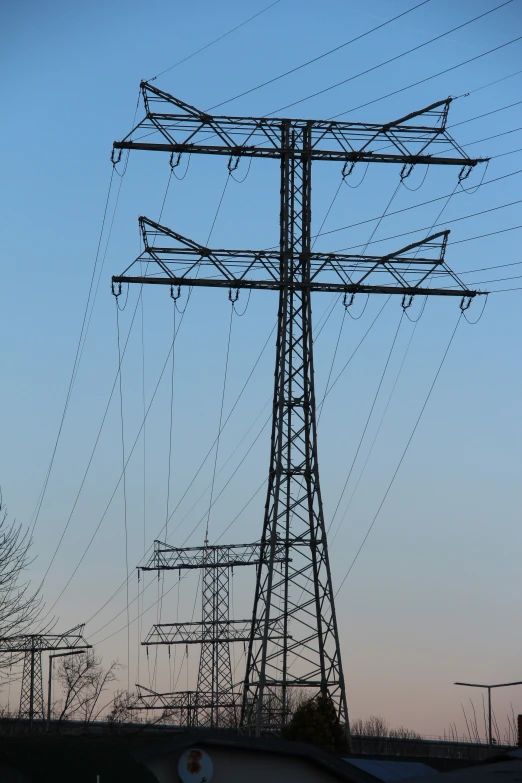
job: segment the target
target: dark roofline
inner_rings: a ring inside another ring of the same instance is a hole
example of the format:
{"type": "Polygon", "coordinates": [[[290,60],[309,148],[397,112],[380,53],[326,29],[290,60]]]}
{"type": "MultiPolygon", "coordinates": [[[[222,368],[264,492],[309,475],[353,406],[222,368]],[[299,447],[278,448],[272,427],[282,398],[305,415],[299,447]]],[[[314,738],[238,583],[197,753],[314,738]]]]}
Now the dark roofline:
{"type": "Polygon", "coordinates": [[[133,754],[135,759],[143,763],[159,756],[180,751],[190,747],[213,748],[222,748],[242,750],[250,750],[294,757],[309,760],[319,767],[333,774],[341,780],[353,781],[353,783],[375,783],[375,777],[351,765],[346,761],[315,746],[301,742],[288,741],[273,737],[256,737],[242,736],[228,730],[205,730],[194,731],[177,734],[165,739],[161,738],[158,742],[148,747],[142,748],[133,754]]]}

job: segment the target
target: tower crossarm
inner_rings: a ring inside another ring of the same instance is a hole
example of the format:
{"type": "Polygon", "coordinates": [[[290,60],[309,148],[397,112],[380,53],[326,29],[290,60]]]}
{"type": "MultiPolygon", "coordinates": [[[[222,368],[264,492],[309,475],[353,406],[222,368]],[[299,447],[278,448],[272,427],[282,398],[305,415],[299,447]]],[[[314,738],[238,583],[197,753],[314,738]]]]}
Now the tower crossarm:
{"type": "MultiPolygon", "coordinates": [[[[228,545],[210,545],[198,547],[178,548],[156,540],[154,544],[154,550],[148,562],[138,569],[145,571],[226,568],[233,568],[237,566],[258,565],[261,561],[261,547],[259,543],[228,545]]],[[[285,562],[289,559],[285,556],[283,544],[276,553],[276,562],[285,562]]]]}
{"type": "Polygon", "coordinates": [[[352,163],[365,162],[474,166],[484,159],[469,158],[447,131],[446,124],[451,97],[385,124],[323,120],[286,119],[269,117],[214,116],[199,110],[149,83],[143,81],[140,86],[146,112],[145,116],[124,139],[113,143],[113,163],[118,161],[123,149],[133,149],[170,152],[173,156],[188,153],[216,154],[238,158],[242,156],[271,158],[302,154],[285,143],[288,128],[299,134],[305,129],[310,132],[310,147],[307,153],[312,160],[326,160],[352,163]],[[452,157],[430,155],[426,150],[433,147],[435,153],[441,144],[455,153],[452,157]],[[147,134],[147,141],[139,140],[144,130],[147,134]]]}
{"type": "MultiPolygon", "coordinates": [[[[215,694],[209,691],[182,691],[159,693],[137,683],[137,697],[129,709],[140,710],[148,709],[155,710],[173,710],[177,711],[190,710],[201,710],[215,702],[215,694]]],[[[235,691],[221,693],[220,707],[236,708],[240,700],[240,694],[235,691]]]]}
{"type": "MultiPolygon", "coordinates": [[[[194,644],[219,644],[231,642],[248,642],[252,633],[252,619],[246,620],[223,620],[154,625],[142,644],[146,646],[151,645],[194,644]]],[[[284,631],[281,619],[271,620],[269,634],[270,639],[281,639],[284,631]]],[[[263,630],[259,622],[257,629],[254,629],[254,638],[261,640],[263,636],[263,630]]]]}
{"type": "MultiPolygon", "coordinates": [[[[445,253],[450,231],[444,230],[382,256],[373,255],[308,252],[310,274],[308,279],[292,281],[293,289],[335,293],[369,293],[472,297],[482,292],[469,289],[445,262],[445,253]]],[[[253,289],[280,290],[289,286],[280,273],[280,252],[271,250],[239,250],[209,249],[147,218],[141,217],[140,222],[145,250],[123,273],[112,278],[113,284],[130,283],[145,283],[176,286],[199,286],[236,289],[253,289]],[[144,258],[148,261],[146,275],[132,273],[142,269],[144,258]]]]}
{"type": "Polygon", "coordinates": [[[62,634],[24,634],[0,638],[0,652],[41,652],[59,650],[90,649],[92,647],[83,636],[84,624],[81,624],[62,634]]]}

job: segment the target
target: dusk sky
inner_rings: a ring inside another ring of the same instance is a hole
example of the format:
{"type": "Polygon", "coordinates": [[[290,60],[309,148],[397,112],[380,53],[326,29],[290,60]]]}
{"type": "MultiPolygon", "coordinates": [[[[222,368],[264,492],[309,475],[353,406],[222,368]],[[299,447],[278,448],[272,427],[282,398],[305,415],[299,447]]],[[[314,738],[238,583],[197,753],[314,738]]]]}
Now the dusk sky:
{"type": "MultiPolygon", "coordinates": [[[[452,95],[449,131],[470,157],[492,157],[457,188],[458,167],[417,167],[396,193],[383,221],[378,223],[399,183],[399,165],[358,167],[340,189],[342,163],[313,164],[313,228],[317,250],[361,249],[371,239],[368,252],[384,254],[425,237],[431,227],[452,229],[445,259],[470,287],[495,292],[472,305],[460,323],[405,457],[377,516],[459,318],[459,300],[430,298],[423,312],[419,301],[402,317],[400,296],[385,305],[385,297],[355,297],[352,320],[330,294],[314,295],[316,398],[328,389],[319,423],[319,460],[334,583],[350,717],[380,716],[428,735],[440,735],[453,723],[465,733],[461,703],[482,709],[481,695],[452,685],[455,680],[490,683],[522,680],[521,577],[521,363],[522,1],[372,0],[295,0],[200,3],[4,0],[0,13],[3,94],[1,218],[2,222],[0,484],[10,515],[34,530],[32,584],[41,583],[46,607],[60,631],[86,621],[86,635],[107,663],[116,658],[123,664],[120,687],[137,682],[163,689],[195,687],[197,649],[158,652],[146,655],[138,646],[153,623],[199,619],[198,575],[148,577],[138,602],[137,566],[156,537],[178,546],[203,545],[215,451],[192,481],[217,435],[231,310],[226,291],[200,289],[180,298],[172,384],[173,303],[165,286],[145,288],[141,308],[138,286],[123,291],[119,321],[121,343],[130,335],[122,367],[124,442],[127,457],[127,562],[124,509],[119,384],[110,398],[118,367],[117,322],[110,275],[121,273],[141,251],[137,219],[143,214],[209,247],[266,248],[279,242],[279,174],[277,161],[243,160],[230,179],[225,156],[184,158],[171,178],[167,154],[135,152],[112,175],[111,148],[144,115],[142,102],[135,112],[140,80],[158,76],[154,84],[199,108],[222,113],[387,122],[452,95]],[[96,256],[94,285],[80,360],[43,501],[38,503],[60,427],[96,256]],[[414,11],[312,64],[241,97],[235,97],[356,37],[417,5],[414,11]],[[365,436],[361,438],[397,329],[398,333],[365,436]],[[374,68],[441,34],[440,40],[374,68]],[[108,206],[98,257],[97,250],[107,198],[108,206]]],[[[246,543],[261,536],[269,453],[269,420],[275,352],[276,293],[242,291],[232,323],[223,416],[227,417],[260,355],[256,368],[221,436],[209,529],[210,543],[246,543]]],[[[238,619],[251,617],[254,573],[234,574],[233,613],[238,619]]],[[[522,713],[522,687],[494,693],[494,710],[502,727],[509,712],[522,713]]],[[[235,677],[243,677],[243,647],[234,649],[235,677]]]]}

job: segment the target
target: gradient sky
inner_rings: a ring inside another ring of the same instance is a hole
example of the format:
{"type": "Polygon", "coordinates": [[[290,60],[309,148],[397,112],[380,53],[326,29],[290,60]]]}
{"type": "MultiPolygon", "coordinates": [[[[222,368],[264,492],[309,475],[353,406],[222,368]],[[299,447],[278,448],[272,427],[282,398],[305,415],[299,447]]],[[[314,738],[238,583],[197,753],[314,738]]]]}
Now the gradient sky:
{"type": "MultiPolygon", "coordinates": [[[[464,731],[461,702],[481,698],[451,685],[456,680],[495,682],[522,679],[520,608],[520,415],[521,383],[520,342],[522,289],[492,294],[478,324],[461,323],[421,422],[378,519],[336,601],[351,716],[378,714],[427,734],[440,734],[453,722],[464,731]]],[[[168,68],[269,5],[260,2],[172,3],[165,0],[67,3],[5,0],[0,11],[0,59],[4,76],[1,209],[3,246],[1,303],[0,484],[11,515],[30,526],[55,442],[74,359],[111,174],[110,145],[130,131],[140,82],[168,68]]],[[[387,121],[451,95],[462,96],[451,105],[449,126],[470,155],[493,156],[485,181],[522,170],[520,105],[502,109],[520,100],[521,74],[485,87],[522,69],[522,41],[392,96],[374,100],[506,43],[521,34],[522,3],[517,1],[403,58],[287,110],[290,116],[324,118],[344,111],[346,120],[387,121]]],[[[168,156],[135,153],[122,180],[113,177],[108,214],[113,233],[104,232],[95,305],[48,487],[36,524],[31,577],[36,585],[45,573],[72,510],[114,381],[118,361],[114,299],[110,294],[110,275],[122,271],[140,251],[137,216],[159,217],[169,175],[168,156]]],[[[122,485],[102,518],[121,471],[119,394],[115,393],[77,506],[42,590],[60,630],[88,619],[86,633],[106,662],[116,658],[127,664],[126,590],[107,602],[126,575],[122,485]],[[66,590],[62,592],[95,531],[95,539],[66,590]]],[[[275,6],[219,42],[158,77],[156,85],[201,108],[213,106],[338,45],[416,4],[412,2],[280,0],[275,6]]],[[[331,549],[334,584],[338,587],[364,538],[404,449],[458,318],[458,302],[430,300],[417,326],[403,319],[375,411],[332,531],[342,522],[331,549]],[[413,331],[413,338],[374,449],[357,483],[413,331]]],[[[230,306],[225,292],[199,290],[190,302],[176,342],[170,512],[175,508],[217,433],[230,306]]],[[[217,110],[250,115],[268,113],[387,60],[500,4],[487,0],[432,0],[402,19],[314,64],[217,110]]],[[[399,298],[389,304],[327,398],[319,427],[322,488],[329,525],[357,447],[401,314],[399,298]]],[[[275,344],[272,337],[221,439],[216,490],[239,468],[210,515],[210,539],[215,542],[260,485],[268,467],[268,428],[245,456],[269,413],[275,344]]],[[[127,472],[128,561],[131,572],[166,522],[169,439],[170,366],[163,377],[127,472]]],[[[520,203],[453,223],[446,261],[470,283],[510,278],[477,287],[493,290],[522,287],[519,230],[467,242],[461,240],[520,225],[520,203]],[[467,271],[503,264],[515,265],[465,275],[467,271]]],[[[227,186],[210,244],[219,247],[266,247],[278,241],[278,164],[241,161],[236,181],[227,186]]],[[[184,180],[170,182],[161,222],[204,244],[227,178],[226,159],[194,157],[184,180]]],[[[224,410],[227,415],[276,320],[276,295],[255,291],[243,319],[234,316],[224,410]]],[[[342,187],[323,228],[324,232],[381,215],[398,183],[399,167],[373,166],[357,190],[342,187]]],[[[143,294],[144,396],[149,403],[172,341],[173,310],[166,290],[149,289],[143,294]]],[[[127,454],[138,434],[143,414],[142,313],[138,308],[123,366],[124,429],[127,454]]],[[[213,460],[209,459],[169,523],[170,542],[202,544],[213,460]]],[[[446,222],[520,199],[520,172],[468,194],[458,190],[442,215],[446,222]]],[[[130,579],[130,681],[149,685],[149,670],[137,643],[158,616],[158,583],[148,579],[144,615],[138,623],[136,573],[130,579]]],[[[443,201],[383,219],[371,250],[384,253],[423,236],[422,232],[391,240],[385,238],[433,225],[443,201]]],[[[414,172],[394,200],[392,209],[402,209],[454,191],[458,169],[442,167],[414,172]]],[[[165,578],[162,621],[191,619],[198,577],[185,578],[178,591],[172,574],[165,578]]],[[[316,374],[319,400],[324,391],[343,315],[339,304],[316,339],[316,374]]],[[[374,296],[359,321],[345,319],[332,375],[335,379],[384,302],[374,296]]],[[[341,166],[325,164],[314,169],[313,229],[319,229],[339,184],[341,166]]],[[[260,537],[264,491],[260,491],[220,541],[245,542],[260,537]]],[[[158,656],[157,687],[187,686],[187,668],[181,648],[174,662],[163,649],[158,656]]],[[[336,250],[367,241],[377,221],[320,237],[315,248],[336,250]]],[[[252,574],[235,576],[234,616],[250,616],[252,574]]],[[[511,708],[522,713],[522,689],[495,693],[495,711],[501,722],[511,708]]],[[[122,335],[127,335],[139,292],[135,287],[119,317],[122,335]]],[[[316,325],[333,300],[318,293],[313,307],[316,325]]],[[[188,660],[188,684],[193,686],[198,657],[194,647],[188,660]]],[[[234,651],[238,680],[242,672],[241,650],[234,651]]],[[[480,180],[483,170],[466,180],[470,191],[480,180]]],[[[474,321],[481,312],[476,303],[467,314],[474,321]]]]}

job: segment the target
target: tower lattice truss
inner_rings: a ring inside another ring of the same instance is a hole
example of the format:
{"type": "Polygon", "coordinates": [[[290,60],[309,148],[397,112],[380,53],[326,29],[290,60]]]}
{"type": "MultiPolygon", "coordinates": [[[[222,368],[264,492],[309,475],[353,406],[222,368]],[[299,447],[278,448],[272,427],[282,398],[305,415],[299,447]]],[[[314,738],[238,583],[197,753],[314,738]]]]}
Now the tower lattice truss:
{"type": "MultiPolygon", "coordinates": [[[[261,550],[259,543],[185,548],[177,548],[155,540],[153,553],[148,563],[139,570],[163,572],[201,569],[202,621],[154,625],[143,643],[147,645],[197,644],[201,647],[196,691],[160,693],[138,684],[139,697],[133,709],[161,709],[180,725],[230,728],[239,726],[242,692],[234,682],[231,664],[230,644],[237,642],[248,643],[251,633],[251,621],[230,619],[230,576],[233,568],[243,566],[259,566],[261,550]]],[[[276,562],[285,562],[284,552],[276,556],[276,562]]],[[[274,629],[274,634],[283,634],[280,622],[274,629]]],[[[258,628],[257,639],[262,637],[258,628]]]]}
{"type": "Polygon", "coordinates": [[[83,636],[84,624],[81,624],[62,634],[23,634],[0,638],[0,652],[10,653],[14,660],[23,655],[23,669],[19,714],[21,718],[44,719],[44,706],[42,672],[42,653],[47,652],[83,650],[92,648],[83,636]]]}
{"type": "MultiPolygon", "coordinates": [[[[357,293],[398,294],[410,301],[414,295],[463,297],[466,304],[476,295],[446,266],[445,255],[449,231],[440,232],[384,256],[313,252],[311,244],[312,162],[339,162],[346,177],[357,163],[400,164],[403,179],[417,164],[459,166],[462,179],[481,161],[468,158],[446,129],[451,98],[386,124],[255,117],[211,116],[144,81],[141,86],[146,115],[124,140],[114,143],[112,163],[117,163],[124,149],[168,152],[174,168],[184,153],[227,156],[229,171],[233,171],[241,157],[258,157],[280,161],[280,239],[277,251],[211,249],[147,218],[140,218],[144,250],[122,274],[113,277],[113,291],[117,296],[123,283],[166,285],[174,289],[184,286],[278,291],[279,299],[271,441],[267,492],[241,706],[241,725],[258,733],[280,727],[288,720],[290,689],[305,687],[309,693],[327,693],[333,701],[339,721],[349,730],[347,705],[318,466],[312,330],[312,294],[326,291],[351,297],[357,293]],[[275,563],[282,547],[286,559],[281,568],[275,563]]],[[[215,655],[205,653],[200,682],[211,682],[207,674],[215,665],[215,655]]],[[[223,651],[224,669],[228,672],[227,653],[223,651]]]]}

